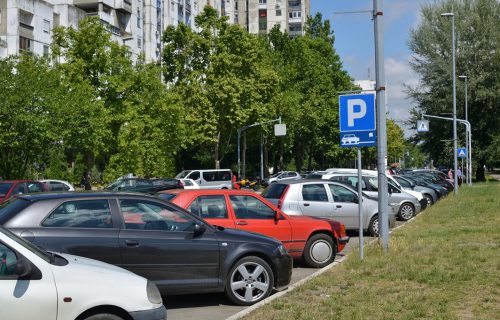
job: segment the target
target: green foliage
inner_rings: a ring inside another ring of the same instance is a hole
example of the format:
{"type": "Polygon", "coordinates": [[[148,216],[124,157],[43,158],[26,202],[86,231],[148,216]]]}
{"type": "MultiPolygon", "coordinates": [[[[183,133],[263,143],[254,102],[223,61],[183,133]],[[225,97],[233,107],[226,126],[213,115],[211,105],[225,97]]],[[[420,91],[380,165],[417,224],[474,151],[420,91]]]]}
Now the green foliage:
{"type": "MultiPolygon", "coordinates": [[[[492,164],[499,164],[498,159],[493,156],[495,148],[487,148],[493,143],[500,119],[498,108],[498,98],[500,94],[500,53],[499,49],[500,37],[500,3],[495,0],[469,0],[465,1],[448,0],[440,2],[434,2],[423,5],[421,12],[421,23],[412,33],[409,45],[414,54],[413,68],[420,76],[422,84],[409,90],[409,94],[417,103],[411,122],[415,124],[420,112],[433,115],[452,112],[451,20],[440,16],[444,12],[455,12],[457,96],[457,118],[464,118],[464,107],[465,101],[464,84],[458,75],[468,75],[468,118],[472,125],[473,151],[473,161],[482,165],[487,161],[492,164]]],[[[452,163],[450,152],[445,154],[442,139],[452,139],[452,122],[432,120],[430,124],[430,131],[415,138],[423,140],[423,148],[439,163],[452,163]]],[[[463,125],[458,125],[460,145],[464,145],[465,139],[463,125]]]]}

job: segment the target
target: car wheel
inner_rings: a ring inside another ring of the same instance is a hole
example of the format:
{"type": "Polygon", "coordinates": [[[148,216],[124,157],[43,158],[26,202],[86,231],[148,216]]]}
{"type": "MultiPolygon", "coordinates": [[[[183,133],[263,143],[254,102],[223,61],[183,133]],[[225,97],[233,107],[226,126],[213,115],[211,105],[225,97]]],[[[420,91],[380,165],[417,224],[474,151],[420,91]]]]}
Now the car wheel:
{"type": "Polygon", "coordinates": [[[98,314],[94,315],[84,318],[84,320],[123,320],[123,318],[113,314],[109,314],[105,313],[107,314],[98,314]]]}
{"type": "Polygon", "coordinates": [[[316,268],[321,268],[333,262],[336,254],[336,248],[331,237],[325,234],[315,234],[309,238],[306,244],[303,255],[304,259],[309,266],[316,268]]]}
{"type": "Polygon", "coordinates": [[[373,237],[378,237],[379,235],[379,222],[378,215],[376,215],[371,218],[368,228],[368,230],[373,237]]]}
{"type": "Polygon", "coordinates": [[[428,194],[424,194],[424,198],[426,199],[427,203],[428,206],[434,205],[432,204],[434,203],[433,200],[432,196],[428,194]]]}
{"type": "Polygon", "coordinates": [[[245,257],[236,262],[234,266],[230,269],[229,274],[226,280],[226,293],[229,299],[236,304],[241,305],[252,305],[264,299],[269,296],[273,288],[274,278],[272,271],[267,262],[255,256],[248,256],[250,257],[245,257]]]}
{"type": "Polygon", "coordinates": [[[400,208],[399,213],[399,218],[404,221],[407,221],[411,219],[415,214],[415,209],[412,203],[403,203],[400,208]]]}

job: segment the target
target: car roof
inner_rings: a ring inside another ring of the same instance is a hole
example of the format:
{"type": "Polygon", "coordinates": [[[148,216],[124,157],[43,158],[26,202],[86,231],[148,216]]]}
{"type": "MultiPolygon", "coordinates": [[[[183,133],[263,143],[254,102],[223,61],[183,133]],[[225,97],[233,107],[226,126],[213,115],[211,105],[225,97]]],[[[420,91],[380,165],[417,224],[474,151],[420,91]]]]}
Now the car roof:
{"type": "Polygon", "coordinates": [[[20,179],[22,180],[0,180],[0,183],[10,183],[27,182],[38,182],[37,180],[33,180],[25,179],[27,180],[20,179]]]}
{"type": "Polygon", "coordinates": [[[157,192],[159,193],[170,194],[201,194],[208,195],[212,194],[216,195],[225,194],[230,194],[230,195],[234,194],[238,195],[239,194],[258,194],[252,191],[241,190],[219,189],[172,189],[170,190],[164,190],[157,192]]]}
{"type": "Polygon", "coordinates": [[[105,197],[114,196],[112,197],[121,196],[138,196],[145,197],[153,199],[159,199],[151,195],[146,194],[142,193],[126,192],[100,191],[78,191],[76,192],[51,192],[37,193],[18,195],[16,197],[32,202],[38,201],[58,199],[67,199],[86,198],[105,197]]]}

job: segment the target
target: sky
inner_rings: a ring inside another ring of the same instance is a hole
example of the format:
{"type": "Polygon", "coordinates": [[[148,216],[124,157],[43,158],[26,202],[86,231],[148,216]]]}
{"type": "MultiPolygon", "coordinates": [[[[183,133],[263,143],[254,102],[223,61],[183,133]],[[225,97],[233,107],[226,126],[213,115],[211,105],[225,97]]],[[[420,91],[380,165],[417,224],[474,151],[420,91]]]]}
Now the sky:
{"type": "MultiPolygon", "coordinates": [[[[386,81],[386,97],[389,117],[397,121],[402,128],[404,124],[400,122],[408,119],[412,103],[406,96],[404,89],[404,84],[412,86],[418,84],[418,75],[413,72],[409,65],[412,54],[409,49],[408,45],[411,29],[418,26],[420,17],[420,5],[427,0],[382,0],[384,40],[384,57],[386,81]]],[[[318,12],[322,13],[324,19],[329,19],[334,32],[335,40],[334,46],[342,61],[345,70],[356,80],[375,80],[374,49],[374,31],[371,12],[348,14],[343,14],[339,12],[366,11],[373,11],[373,0],[310,0],[311,12],[313,16],[318,12]]],[[[405,128],[406,137],[410,134],[409,128],[405,128]]]]}

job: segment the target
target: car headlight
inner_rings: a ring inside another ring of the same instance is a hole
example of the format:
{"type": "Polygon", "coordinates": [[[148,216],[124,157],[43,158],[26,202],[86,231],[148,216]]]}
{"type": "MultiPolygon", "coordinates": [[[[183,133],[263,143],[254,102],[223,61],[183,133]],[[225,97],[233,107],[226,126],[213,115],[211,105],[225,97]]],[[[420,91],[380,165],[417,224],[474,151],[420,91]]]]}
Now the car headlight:
{"type": "Polygon", "coordinates": [[[162,298],[160,293],[157,287],[153,282],[149,281],[147,281],[147,296],[149,301],[154,304],[162,304],[162,298]]]}
{"type": "Polygon", "coordinates": [[[279,245],[278,248],[279,252],[283,255],[287,255],[288,253],[284,246],[283,245],[279,245]]]}

